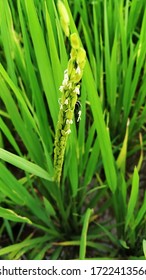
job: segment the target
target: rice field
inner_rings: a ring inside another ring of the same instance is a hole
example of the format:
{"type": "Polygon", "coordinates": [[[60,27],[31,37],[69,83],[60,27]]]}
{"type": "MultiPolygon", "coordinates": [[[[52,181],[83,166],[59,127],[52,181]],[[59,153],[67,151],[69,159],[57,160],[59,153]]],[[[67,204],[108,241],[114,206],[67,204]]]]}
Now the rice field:
{"type": "Polygon", "coordinates": [[[10,0],[4,1],[0,0],[0,162],[0,259],[7,260],[64,260],[109,259],[144,260],[146,256],[146,136],[146,6],[145,0],[40,0],[10,0]]]}

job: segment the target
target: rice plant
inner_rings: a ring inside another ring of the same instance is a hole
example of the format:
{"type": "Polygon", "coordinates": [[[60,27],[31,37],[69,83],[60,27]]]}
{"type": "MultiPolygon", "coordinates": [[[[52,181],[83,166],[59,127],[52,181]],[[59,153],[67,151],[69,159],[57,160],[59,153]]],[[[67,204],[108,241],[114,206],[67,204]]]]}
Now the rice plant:
{"type": "Polygon", "coordinates": [[[146,200],[144,171],[145,161],[145,122],[146,116],[145,95],[146,29],[146,6],[145,1],[129,0],[76,1],[66,0],[62,1],[48,0],[16,0],[0,1],[0,76],[0,220],[0,259],[81,259],[145,259],[146,220],[146,200]]]}

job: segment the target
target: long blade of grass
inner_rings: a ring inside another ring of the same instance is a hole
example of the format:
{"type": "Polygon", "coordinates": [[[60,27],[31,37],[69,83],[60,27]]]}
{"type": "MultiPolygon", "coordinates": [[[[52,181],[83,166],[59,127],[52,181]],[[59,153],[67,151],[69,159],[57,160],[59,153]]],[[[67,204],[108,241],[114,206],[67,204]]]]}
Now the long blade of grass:
{"type": "Polygon", "coordinates": [[[84,260],[84,259],[86,255],[87,239],[87,233],[89,224],[90,216],[92,215],[93,211],[93,209],[88,208],[84,216],[84,220],[83,225],[81,236],[80,243],[79,258],[80,260],[84,260]]]}
{"type": "Polygon", "coordinates": [[[13,53],[14,42],[13,37],[13,32],[14,32],[12,20],[10,9],[8,5],[8,1],[1,1],[0,5],[1,11],[3,11],[1,15],[1,22],[0,22],[2,42],[4,47],[5,56],[7,61],[7,66],[8,72],[15,84],[17,84],[17,80],[15,70],[15,64],[13,58],[12,59],[13,53]]]}
{"type": "Polygon", "coordinates": [[[39,177],[47,180],[52,181],[52,177],[44,170],[39,166],[23,158],[13,154],[5,150],[0,148],[0,159],[1,159],[25,171],[33,174],[39,177]]]}
{"type": "Polygon", "coordinates": [[[0,161],[0,181],[1,179],[0,189],[1,193],[2,193],[8,196],[12,202],[13,202],[21,206],[25,206],[29,209],[30,209],[32,213],[36,216],[48,226],[48,218],[42,207],[42,203],[41,202],[37,197],[33,198],[33,197],[29,192],[9,171],[0,161]]]}
{"type": "Polygon", "coordinates": [[[109,187],[113,193],[116,189],[117,185],[117,180],[115,167],[113,155],[111,145],[109,134],[104,122],[103,115],[101,107],[101,103],[96,91],[94,84],[94,82],[89,65],[87,65],[85,74],[86,82],[86,87],[88,91],[88,97],[91,104],[91,108],[94,118],[94,123],[96,127],[99,139],[99,143],[101,151],[103,161],[104,169],[109,186],[109,187]]]}
{"type": "Polygon", "coordinates": [[[130,121],[128,119],[126,131],[124,139],[121,150],[118,157],[117,162],[117,167],[121,170],[123,174],[125,174],[126,166],[127,150],[128,141],[129,125],[130,121]]]}
{"type": "Polygon", "coordinates": [[[133,214],[136,204],[138,198],[139,182],[139,177],[138,172],[136,167],[135,167],[132,180],[132,187],[130,197],[129,199],[127,212],[125,224],[125,230],[127,230],[128,226],[129,225],[131,220],[133,216],[133,214]]]}
{"type": "Polygon", "coordinates": [[[90,132],[89,134],[88,132],[88,136],[87,139],[85,143],[85,151],[83,155],[83,159],[80,160],[82,160],[81,163],[81,168],[80,166],[81,172],[80,170],[81,174],[83,173],[85,168],[88,161],[88,158],[90,154],[92,147],[92,143],[93,145],[94,138],[96,134],[96,131],[95,126],[93,123],[92,126],[89,128],[90,132]]]}
{"type": "Polygon", "coordinates": [[[1,130],[7,138],[8,140],[11,144],[15,150],[20,156],[21,154],[19,147],[16,142],[11,132],[8,127],[7,125],[6,127],[6,125],[2,118],[0,116],[0,128],[1,130]]]}
{"type": "Polygon", "coordinates": [[[91,153],[89,158],[88,159],[88,163],[86,167],[85,172],[84,185],[87,186],[89,184],[93,177],[94,176],[97,165],[98,159],[99,159],[100,149],[98,139],[95,139],[95,142],[93,148],[91,149],[91,153]]]}
{"type": "Polygon", "coordinates": [[[13,230],[11,225],[11,221],[10,223],[7,219],[4,219],[4,224],[6,228],[8,235],[12,243],[14,243],[14,235],[13,230]]]}
{"type": "Polygon", "coordinates": [[[25,240],[24,241],[17,244],[11,245],[4,248],[0,249],[0,256],[8,254],[15,251],[16,252],[25,247],[29,247],[30,245],[34,247],[35,246],[37,246],[37,244],[44,243],[48,241],[49,239],[49,237],[48,236],[45,236],[41,237],[25,240]]]}
{"type": "Polygon", "coordinates": [[[32,95],[32,101],[35,104],[37,117],[39,121],[39,127],[42,139],[46,146],[50,153],[51,151],[52,153],[52,138],[50,137],[51,131],[50,133],[50,128],[48,125],[47,114],[45,104],[43,99],[42,90],[38,80],[36,74],[32,60],[32,56],[31,51],[32,48],[28,34],[27,29],[26,23],[23,14],[21,6],[20,1],[18,1],[18,9],[22,31],[23,37],[24,47],[25,53],[24,51],[25,56],[26,66],[26,70],[28,74],[30,87],[31,87],[32,95]]]}
{"type": "Polygon", "coordinates": [[[53,75],[55,78],[55,80],[56,92],[58,92],[59,87],[61,84],[63,76],[63,73],[62,68],[60,63],[58,54],[57,50],[57,46],[55,40],[55,38],[53,32],[51,20],[49,12],[46,5],[45,6],[45,14],[46,18],[47,30],[49,46],[51,62],[52,69],[53,75]],[[57,72],[56,70],[57,68],[57,72]]]}
{"type": "Polygon", "coordinates": [[[23,217],[19,215],[13,211],[12,210],[1,207],[0,208],[0,217],[11,221],[25,223],[32,224],[32,222],[27,217],[23,217]]]}
{"type": "Polygon", "coordinates": [[[29,25],[31,36],[33,43],[37,61],[43,85],[48,103],[54,125],[56,126],[59,107],[58,102],[57,94],[55,89],[54,84],[49,58],[45,42],[43,34],[38,18],[35,6],[34,1],[25,1],[25,3],[27,14],[29,25]]]}
{"type": "Polygon", "coordinates": [[[132,229],[134,229],[139,225],[140,225],[141,222],[146,212],[146,194],[145,192],[143,203],[142,201],[142,205],[138,211],[137,215],[134,222],[132,226],[132,229]]]}
{"type": "MultiPolygon", "coordinates": [[[[1,90],[0,95],[6,107],[10,117],[18,133],[23,141],[29,152],[33,160],[34,160],[41,165],[44,165],[44,162],[42,148],[40,144],[40,142],[36,133],[34,133],[34,125],[36,128],[36,125],[33,118],[29,112],[28,108],[26,107],[26,103],[24,103],[24,101],[17,88],[17,90],[16,90],[19,95],[21,100],[23,101],[22,106],[24,105],[24,107],[26,110],[25,118],[26,117],[25,121],[24,122],[20,114],[17,106],[14,100],[10,91],[2,78],[0,78],[0,82],[1,90]]],[[[4,74],[6,79],[8,78],[8,80],[12,85],[15,89],[15,86],[8,76],[7,75],[4,70],[0,64],[0,72],[4,74]]]]}

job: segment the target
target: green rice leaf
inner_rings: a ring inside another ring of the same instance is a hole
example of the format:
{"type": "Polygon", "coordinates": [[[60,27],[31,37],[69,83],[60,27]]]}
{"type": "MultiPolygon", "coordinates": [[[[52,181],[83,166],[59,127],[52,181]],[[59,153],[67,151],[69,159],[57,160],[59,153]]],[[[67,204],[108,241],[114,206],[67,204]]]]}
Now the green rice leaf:
{"type": "Polygon", "coordinates": [[[0,217],[2,218],[16,222],[27,223],[32,224],[32,222],[30,221],[31,220],[25,217],[23,217],[19,215],[13,211],[12,210],[1,207],[0,208],[0,217]]]}
{"type": "Polygon", "coordinates": [[[127,123],[126,131],[124,139],[121,150],[118,157],[117,161],[117,165],[118,169],[120,169],[123,173],[124,174],[125,174],[126,164],[127,152],[128,136],[129,128],[128,130],[129,126],[129,119],[127,123]]]}
{"type": "Polygon", "coordinates": [[[33,43],[37,61],[40,74],[42,82],[50,110],[52,118],[54,125],[56,125],[59,106],[58,103],[58,96],[54,86],[54,81],[51,69],[50,61],[49,58],[46,45],[45,40],[43,33],[43,31],[39,22],[34,1],[28,1],[24,0],[25,3],[27,14],[29,25],[31,36],[33,43]]]}
{"type": "Polygon", "coordinates": [[[93,209],[88,208],[84,216],[83,226],[81,235],[80,244],[79,259],[82,260],[84,259],[86,254],[87,240],[87,233],[90,220],[90,216],[92,215],[93,211],[93,209]]]}
{"type": "Polygon", "coordinates": [[[136,226],[137,228],[138,224],[139,226],[146,212],[146,194],[145,192],[144,199],[141,206],[138,211],[137,215],[134,222],[132,226],[132,229],[135,229],[136,226]]]}
{"type": "Polygon", "coordinates": [[[56,216],[56,215],[55,211],[53,207],[47,198],[43,197],[44,203],[45,208],[47,216],[49,215],[50,216],[56,216]]]}
{"type": "Polygon", "coordinates": [[[5,123],[1,117],[0,118],[0,128],[4,134],[7,138],[8,140],[14,148],[19,155],[21,155],[21,153],[19,147],[16,142],[9,128],[5,123]]]}
{"type": "Polygon", "coordinates": [[[138,172],[136,167],[135,167],[133,176],[132,181],[132,187],[130,197],[128,204],[127,214],[126,217],[125,226],[125,230],[127,230],[128,226],[129,225],[131,220],[133,216],[133,214],[136,204],[138,198],[139,182],[139,177],[138,172]]]}
{"type": "Polygon", "coordinates": [[[48,172],[43,169],[39,166],[25,159],[11,153],[5,150],[0,148],[0,159],[1,159],[25,171],[33,174],[41,178],[51,181],[53,180],[52,177],[49,176],[48,172]]]}
{"type": "Polygon", "coordinates": [[[40,237],[32,239],[27,239],[17,244],[11,245],[4,248],[0,249],[0,256],[8,254],[12,252],[15,252],[15,254],[22,249],[26,247],[32,246],[33,247],[38,246],[38,244],[43,243],[44,243],[49,240],[49,237],[47,236],[42,236],[44,237],[40,237]]]}

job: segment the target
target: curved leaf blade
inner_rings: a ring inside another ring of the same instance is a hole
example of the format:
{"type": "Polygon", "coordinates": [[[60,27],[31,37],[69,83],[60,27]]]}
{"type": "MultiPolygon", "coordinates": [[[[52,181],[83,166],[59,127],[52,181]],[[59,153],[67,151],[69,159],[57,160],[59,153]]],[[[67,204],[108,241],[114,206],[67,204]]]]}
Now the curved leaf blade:
{"type": "Polygon", "coordinates": [[[44,170],[44,169],[37,165],[27,160],[5,150],[1,148],[0,149],[0,159],[1,159],[21,169],[25,171],[33,174],[41,178],[51,181],[53,180],[51,176],[49,175],[47,171],[44,170]]]}

